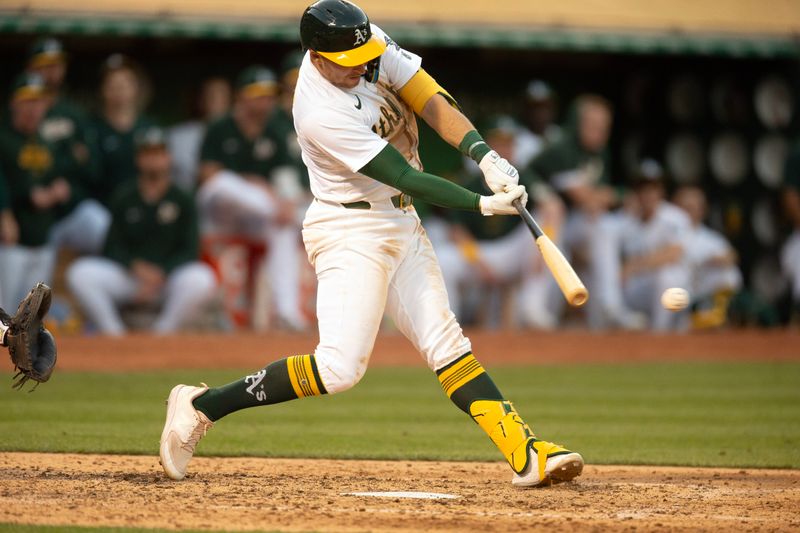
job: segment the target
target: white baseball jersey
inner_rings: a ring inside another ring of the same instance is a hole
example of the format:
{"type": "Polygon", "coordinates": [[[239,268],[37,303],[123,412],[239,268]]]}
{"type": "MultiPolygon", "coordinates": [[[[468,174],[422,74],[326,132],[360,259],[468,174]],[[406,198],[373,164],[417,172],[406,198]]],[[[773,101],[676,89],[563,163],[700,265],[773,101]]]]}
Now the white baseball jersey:
{"type": "Polygon", "coordinates": [[[418,131],[413,110],[399,98],[398,92],[421,67],[421,58],[400,48],[379,28],[373,24],[371,28],[374,35],[386,41],[388,47],[381,56],[378,82],[374,84],[362,79],[354,89],[345,89],[334,86],[323,77],[311,63],[310,56],[307,52],[300,68],[293,106],[293,116],[303,160],[308,169],[312,194],[318,199],[341,203],[360,201],[380,201],[399,194],[398,190],[357,172],[369,162],[390,142],[417,170],[422,168],[418,153],[418,131]]]}
{"type": "Polygon", "coordinates": [[[663,201],[652,217],[647,221],[631,218],[624,226],[622,242],[624,256],[637,256],[653,252],[668,245],[679,244],[686,250],[686,239],[691,228],[690,220],[684,211],[673,205],[663,201]]]}
{"type": "Polygon", "coordinates": [[[687,235],[691,228],[690,220],[684,211],[667,202],[661,202],[652,217],[646,222],[638,218],[629,217],[624,225],[621,235],[623,252],[626,256],[638,256],[651,253],[670,245],[680,245],[685,253],[680,261],[644,272],[627,280],[624,286],[625,302],[631,309],[646,313],[650,321],[650,327],[656,331],[684,330],[688,325],[687,313],[676,314],[660,305],[660,295],[669,287],[687,287],[690,281],[690,271],[685,252],[687,248],[687,235]]]}
{"type": "Polygon", "coordinates": [[[731,246],[721,234],[703,225],[699,225],[691,229],[687,235],[685,251],[686,257],[692,269],[693,277],[693,292],[695,296],[704,296],[712,294],[717,290],[726,289],[738,289],[741,284],[741,274],[737,267],[727,267],[711,266],[707,264],[710,259],[725,255],[731,250],[731,246]]]}

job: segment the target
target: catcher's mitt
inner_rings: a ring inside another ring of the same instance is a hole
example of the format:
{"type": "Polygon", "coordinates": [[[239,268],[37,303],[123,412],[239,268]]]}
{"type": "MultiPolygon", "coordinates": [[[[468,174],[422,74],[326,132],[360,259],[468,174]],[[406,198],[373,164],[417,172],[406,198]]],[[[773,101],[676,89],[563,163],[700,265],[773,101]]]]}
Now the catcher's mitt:
{"type": "Polygon", "coordinates": [[[0,309],[0,319],[7,328],[4,341],[9,350],[13,364],[18,372],[15,376],[16,381],[12,384],[12,388],[19,388],[30,379],[36,381],[37,385],[48,380],[56,363],[57,353],[55,341],[52,335],[42,324],[42,320],[48,311],[51,303],[51,289],[43,283],[38,283],[20,303],[16,312],[13,316],[9,316],[4,310],[0,309]]]}

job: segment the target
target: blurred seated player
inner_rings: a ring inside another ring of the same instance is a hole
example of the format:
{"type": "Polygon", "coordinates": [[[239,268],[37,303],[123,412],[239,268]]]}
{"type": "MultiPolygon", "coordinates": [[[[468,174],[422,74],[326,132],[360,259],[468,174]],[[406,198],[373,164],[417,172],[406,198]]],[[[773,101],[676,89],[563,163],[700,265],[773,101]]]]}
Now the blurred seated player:
{"type": "Polygon", "coordinates": [[[89,145],[90,141],[88,116],[84,109],[65,94],[64,85],[68,66],[67,55],[60,40],[51,37],[47,37],[38,40],[31,46],[26,67],[27,71],[41,76],[47,89],[50,102],[47,114],[40,128],[42,137],[50,143],[65,143],[84,174],[83,179],[91,180],[96,170],[91,154],[89,145]]]}
{"type": "Polygon", "coordinates": [[[72,161],[70,176],[73,187],[81,190],[81,194],[73,194],[74,203],[70,218],[53,228],[50,239],[54,246],[68,248],[79,253],[98,253],[101,249],[110,220],[110,213],[94,199],[85,197],[96,178],[96,162],[92,155],[88,118],[84,110],[65,94],[64,83],[67,71],[67,55],[59,39],[48,37],[37,40],[31,47],[26,68],[28,72],[39,75],[44,82],[50,102],[47,113],[38,130],[42,139],[54,147],[55,157],[72,161]]]}
{"type": "Polygon", "coordinates": [[[120,187],[111,202],[112,222],[102,257],[86,257],[77,260],[67,271],[67,283],[87,317],[103,335],[123,335],[127,329],[120,317],[119,307],[128,304],[160,304],[162,309],[153,327],[154,333],[164,334],[176,331],[197,313],[214,297],[217,285],[214,273],[207,265],[198,261],[199,247],[196,210],[193,198],[170,183],[170,156],[166,146],[166,134],[155,126],[142,132],[137,139],[136,161],[139,172],[137,179],[120,187]]]}
{"type": "Polygon", "coordinates": [[[514,146],[515,158],[515,164],[520,168],[525,168],[544,148],[559,139],[560,133],[560,128],[556,122],[558,114],[558,104],[556,96],[550,85],[541,80],[531,80],[526,88],[521,116],[522,124],[518,131],[514,146]]]}
{"type": "Polygon", "coordinates": [[[800,318],[800,142],[796,142],[789,154],[785,164],[784,173],[784,181],[781,193],[784,210],[793,231],[785,242],[781,252],[781,263],[783,271],[790,281],[794,311],[795,317],[800,318]]]}
{"type": "Polygon", "coordinates": [[[652,160],[645,160],[634,183],[634,206],[635,212],[626,216],[622,233],[622,249],[623,253],[622,280],[626,303],[634,310],[645,313],[652,329],[659,332],[687,330],[689,324],[688,309],[680,312],[669,311],[661,305],[661,295],[666,289],[675,287],[690,289],[691,272],[686,251],[691,227],[688,215],[681,209],[665,200],[665,189],[663,172],[659,164],[652,160]]]}
{"type": "Polygon", "coordinates": [[[129,58],[120,54],[113,54],[101,66],[100,100],[100,111],[91,118],[90,126],[96,152],[97,164],[97,178],[92,188],[93,196],[108,208],[118,186],[135,182],[137,176],[135,138],[154,123],[142,114],[146,99],[146,87],[144,75],[139,67],[129,58]]]}
{"type": "Polygon", "coordinates": [[[297,199],[301,196],[298,173],[292,166],[287,152],[285,122],[274,118],[279,87],[272,70],[256,65],[245,69],[238,78],[233,110],[209,126],[201,148],[200,185],[197,194],[203,235],[242,235],[267,244],[268,252],[263,273],[269,282],[280,326],[289,329],[304,329],[309,326],[300,311],[299,293],[301,255],[297,199]]]}
{"type": "MultiPolygon", "coordinates": [[[[473,314],[468,307],[469,296],[476,293],[487,296],[487,288],[510,284],[515,285],[513,306],[515,320],[523,325],[543,329],[552,329],[558,324],[550,304],[549,294],[555,289],[552,279],[527,227],[518,216],[486,217],[476,213],[452,210],[450,214],[450,242],[441,242],[437,252],[451,307],[459,320],[464,320],[473,314]]],[[[509,116],[494,116],[483,128],[486,141],[503,158],[514,162],[513,153],[517,125],[509,116]]],[[[537,221],[550,233],[562,223],[563,207],[559,199],[552,193],[548,194],[540,187],[531,187],[524,183],[535,196],[537,221]]],[[[474,173],[465,173],[461,185],[470,190],[484,190],[483,176],[478,167],[473,165],[474,173]]],[[[491,305],[484,296],[478,305],[491,305]]],[[[490,317],[489,323],[497,323],[497,317],[490,317]]],[[[477,310],[475,314],[486,314],[484,310],[477,310]]]]}
{"type": "Polygon", "coordinates": [[[3,243],[0,249],[0,290],[3,300],[0,307],[12,310],[24,298],[30,288],[40,281],[50,285],[59,242],[55,244],[52,233],[73,234],[73,242],[101,240],[105,228],[82,224],[82,213],[75,207],[81,203],[82,188],[74,179],[78,164],[69,151],[62,151],[57,143],[49,142],[41,136],[41,126],[51,103],[44,81],[38,74],[24,73],[16,79],[11,89],[8,118],[0,127],[0,167],[5,193],[0,217],[3,243]]]}
{"type": "Polygon", "coordinates": [[[568,215],[560,236],[564,253],[578,265],[584,264],[586,272],[583,277],[591,296],[586,306],[588,324],[593,330],[614,327],[628,329],[641,329],[644,325],[644,316],[629,309],[624,303],[620,281],[620,216],[609,211],[618,204],[617,194],[609,183],[609,157],[607,147],[612,127],[612,106],[607,100],[597,95],[586,94],[577,98],[572,107],[559,139],[548,146],[534,158],[528,168],[536,180],[547,183],[561,195],[568,209],[568,215]]]}
{"type": "Polygon", "coordinates": [[[197,174],[199,170],[200,150],[208,125],[226,114],[230,108],[232,96],[230,83],[223,77],[211,77],[204,80],[201,84],[194,105],[194,118],[171,127],[168,134],[169,148],[173,163],[173,183],[185,191],[193,193],[197,183],[197,174]]]}
{"type": "Polygon", "coordinates": [[[742,276],[738,266],[738,254],[722,234],[703,224],[707,211],[707,204],[705,195],[701,189],[695,186],[683,186],[676,191],[673,197],[674,203],[686,212],[690,219],[692,226],[685,240],[685,255],[691,269],[691,286],[686,287],[690,293],[692,301],[692,326],[697,329],[718,327],[725,324],[727,319],[728,307],[732,297],[742,286],[742,276]]]}

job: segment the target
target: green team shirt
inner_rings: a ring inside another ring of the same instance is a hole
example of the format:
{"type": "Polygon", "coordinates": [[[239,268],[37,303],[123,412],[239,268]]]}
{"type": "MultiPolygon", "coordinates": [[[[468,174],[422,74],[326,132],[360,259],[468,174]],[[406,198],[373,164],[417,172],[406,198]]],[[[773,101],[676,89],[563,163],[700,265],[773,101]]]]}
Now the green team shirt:
{"type": "Polygon", "coordinates": [[[103,253],[107,257],[127,267],[135,260],[144,260],[158,265],[168,273],[179,266],[198,259],[199,255],[199,243],[197,217],[193,198],[172,184],[163,197],[155,203],[149,204],[141,197],[137,181],[122,184],[114,195],[110,207],[112,222],[106,240],[103,253]]]}
{"type": "Polygon", "coordinates": [[[90,123],[92,142],[95,151],[97,176],[92,188],[92,195],[106,206],[110,206],[110,202],[118,186],[135,181],[138,172],[135,163],[135,138],[143,130],[153,126],[154,122],[145,117],[139,116],[131,129],[125,132],[120,132],[108,123],[104,117],[97,115],[92,118],[90,123]]]}
{"type": "Polygon", "coordinates": [[[231,114],[228,114],[209,125],[201,149],[201,162],[215,162],[232,171],[241,174],[253,174],[261,176],[269,181],[272,171],[277,167],[291,164],[287,149],[285,125],[282,121],[271,117],[261,134],[254,140],[247,139],[239,129],[231,114]]]}
{"type": "Polygon", "coordinates": [[[57,158],[71,158],[75,164],[69,176],[74,192],[71,202],[72,207],[89,194],[97,179],[97,169],[96,152],[91,145],[88,117],[81,107],[61,94],[51,106],[40,127],[40,135],[45,141],[54,146],[57,158]]]}
{"type": "Polygon", "coordinates": [[[595,153],[589,152],[582,148],[576,139],[566,137],[555,142],[546,148],[532,160],[527,170],[543,182],[548,183],[558,191],[562,191],[569,188],[575,183],[598,184],[609,184],[609,160],[607,152],[595,153]]]}
{"type": "Polygon", "coordinates": [[[12,210],[20,228],[20,244],[24,246],[41,246],[47,243],[50,228],[70,210],[70,205],[55,206],[45,211],[36,210],[30,200],[31,190],[36,186],[47,186],[60,176],[71,182],[69,177],[74,168],[75,161],[69,157],[59,157],[59,151],[57,146],[44,140],[39,134],[29,137],[19,133],[6,121],[0,128],[0,172],[5,178],[7,202],[12,210]]]}
{"type": "Polygon", "coordinates": [[[578,110],[574,103],[570,108],[559,139],[550,144],[531,161],[527,169],[518,169],[532,175],[533,180],[549,184],[560,193],[568,206],[572,204],[571,200],[564,192],[578,184],[598,185],[610,183],[610,155],[607,148],[597,152],[586,150],[580,140],[578,110]]]}

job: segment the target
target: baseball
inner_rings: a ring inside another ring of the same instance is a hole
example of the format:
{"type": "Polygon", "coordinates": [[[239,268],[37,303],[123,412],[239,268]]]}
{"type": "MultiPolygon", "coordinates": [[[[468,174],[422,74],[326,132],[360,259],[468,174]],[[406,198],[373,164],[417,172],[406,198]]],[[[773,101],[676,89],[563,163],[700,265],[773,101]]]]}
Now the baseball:
{"type": "Polygon", "coordinates": [[[684,309],[688,306],[690,300],[688,291],[682,288],[669,288],[664,291],[661,297],[661,303],[664,308],[671,311],[680,311],[684,309]]]}

